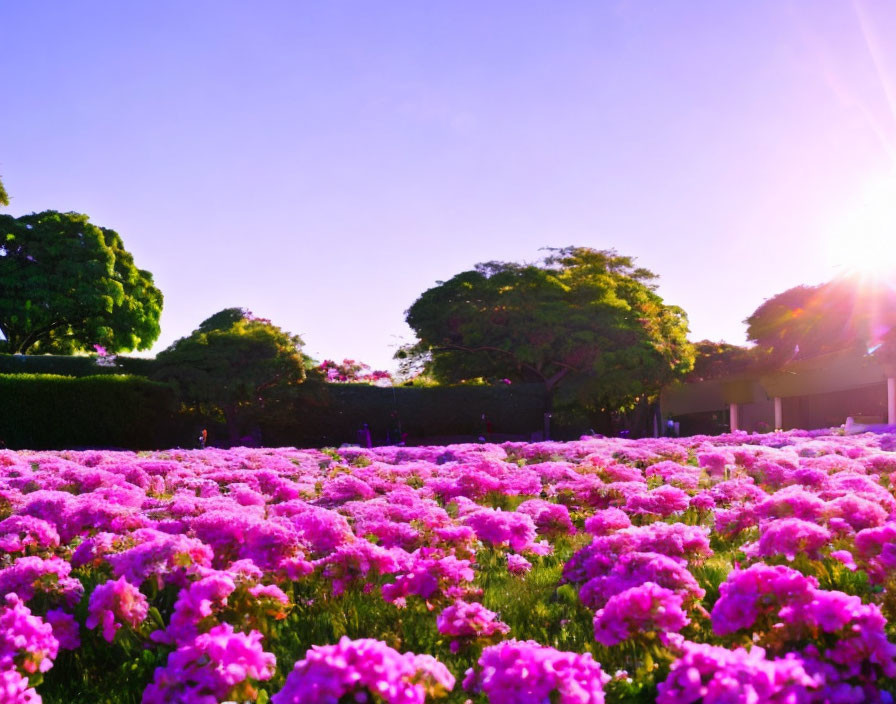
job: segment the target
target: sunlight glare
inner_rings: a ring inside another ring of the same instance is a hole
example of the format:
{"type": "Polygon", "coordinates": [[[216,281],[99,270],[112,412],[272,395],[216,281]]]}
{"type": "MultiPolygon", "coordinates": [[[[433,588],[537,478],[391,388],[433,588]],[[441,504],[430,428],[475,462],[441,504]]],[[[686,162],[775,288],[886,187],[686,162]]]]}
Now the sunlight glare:
{"type": "Polygon", "coordinates": [[[896,279],[896,178],[880,181],[864,193],[830,235],[828,243],[828,257],[832,264],[844,273],[853,273],[875,278],[896,279]]]}

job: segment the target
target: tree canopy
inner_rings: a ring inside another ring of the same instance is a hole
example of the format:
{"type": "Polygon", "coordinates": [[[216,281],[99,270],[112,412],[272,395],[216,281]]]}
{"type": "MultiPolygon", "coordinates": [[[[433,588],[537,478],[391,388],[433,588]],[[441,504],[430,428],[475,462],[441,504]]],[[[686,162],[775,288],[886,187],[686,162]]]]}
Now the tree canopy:
{"type": "Polygon", "coordinates": [[[85,214],[46,211],[19,217],[0,215],[0,331],[5,339],[5,350],[10,353],[49,352],[68,353],[89,349],[98,344],[113,352],[148,349],[158,337],[163,298],[150,273],[137,267],[116,231],[91,224],[85,214]]]}
{"type": "Polygon", "coordinates": [[[734,376],[748,372],[755,368],[758,360],[754,348],[739,346],[727,343],[704,340],[695,343],[695,360],[693,369],[686,375],[686,381],[691,382],[707,381],[734,376]]]}
{"type": "Polygon", "coordinates": [[[305,381],[305,361],[301,352],[302,340],[297,336],[289,334],[266,319],[259,318],[240,308],[228,308],[203,321],[189,336],[178,340],[157,356],[156,379],[175,383],[184,402],[211,416],[220,416],[226,424],[230,443],[238,441],[254,408],[276,400],[282,393],[305,381]]]}
{"type": "Polygon", "coordinates": [[[861,353],[877,353],[879,357],[893,357],[896,346],[896,292],[889,283],[873,278],[852,275],[839,277],[829,282],[815,286],[797,286],[776,295],[764,302],[747,320],[747,337],[777,365],[791,360],[852,349],[861,353]]]}
{"type": "Polygon", "coordinates": [[[369,365],[359,361],[345,358],[340,363],[333,360],[326,360],[315,367],[317,372],[329,383],[363,383],[388,385],[393,379],[389,372],[382,370],[373,370],[369,365]]]}
{"type": "Polygon", "coordinates": [[[482,264],[424,292],[407,312],[406,320],[420,339],[412,352],[429,356],[428,371],[439,380],[453,382],[476,377],[545,383],[549,409],[556,389],[561,386],[575,391],[579,401],[618,409],[657,391],[665,383],[687,372],[693,365],[694,351],[687,339],[687,317],[681,308],[666,305],[654,289],[655,274],[634,265],[633,259],[609,250],[572,247],[554,250],[539,264],[491,262],[482,264]]]}
{"type": "Polygon", "coordinates": [[[0,205],[7,206],[9,205],[9,200],[8,195],[1,180],[0,180],[0,205]]]}

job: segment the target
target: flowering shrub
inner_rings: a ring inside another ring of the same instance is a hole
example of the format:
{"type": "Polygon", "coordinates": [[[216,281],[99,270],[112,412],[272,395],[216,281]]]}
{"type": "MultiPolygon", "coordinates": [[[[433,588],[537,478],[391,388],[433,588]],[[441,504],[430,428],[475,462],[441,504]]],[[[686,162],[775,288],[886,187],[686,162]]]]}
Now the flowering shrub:
{"type": "Polygon", "coordinates": [[[582,654],[558,651],[531,641],[507,641],[500,644],[486,648],[479,659],[478,668],[469,670],[463,684],[467,690],[483,692],[491,704],[515,704],[521,702],[556,702],[560,704],[601,704],[605,701],[604,686],[610,679],[588,653],[582,654]]]}
{"type": "Polygon", "coordinates": [[[623,555],[610,565],[606,573],[591,579],[582,586],[579,592],[579,597],[583,604],[594,609],[600,608],[612,597],[628,589],[647,583],[652,583],[678,593],[690,606],[702,599],[705,593],[686,566],[673,558],[653,552],[632,552],[623,555]]]}
{"type": "Polygon", "coordinates": [[[329,646],[316,646],[307,653],[305,658],[296,663],[282,690],[273,697],[273,704],[338,704],[347,694],[356,702],[370,701],[365,695],[375,695],[388,704],[423,704],[428,694],[437,695],[454,687],[455,679],[445,667],[429,656],[398,652],[379,641],[371,639],[350,640],[343,637],[338,644],[329,646]]]}
{"type": "Polygon", "coordinates": [[[809,693],[819,686],[819,682],[808,674],[801,660],[791,655],[777,660],[767,660],[763,648],[753,647],[749,652],[742,648],[732,651],[721,647],[685,642],[683,656],[673,665],[667,679],[658,686],[657,704],[691,704],[699,702],[706,704],[746,704],[756,702],[775,704],[786,704],[816,701],[809,693]]]}
{"type": "Polygon", "coordinates": [[[690,622],[682,608],[682,597],[671,590],[660,586],[652,582],[646,582],[641,585],[627,589],[610,597],[605,606],[596,613],[594,620],[595,640],[607,646],[615,645],[637,634],[656,632],[677,632],[690,622]]]}
{"type": "Polygon", "coordinates": [[[0,632],[3,636],[0,646],[0,670],[18,669],[25,676],[40,672],[45,672],[51,668],[53,659],[57,656],[59,644],[53,633],[52,627],[30,611],[14,593],[6,595],[6,606],[0,609],[0,632]]]}
{"type": "Polygon", "coordinates": [[[528,561],[524,556],[511,553],[507,553],[507,568],[510,573],[520,575],[531,571],[532,567],[532,563],[528,561]]]}
{"type": "Polygon", "coordinates": [[[116,632],[124,624],[135,628],[145,619],[148,609],[148,603],[145,596],[122,576],[117,581],[109,581],[97,586],[90,597],[86,626],[91,629],[101,625],[103,637],[112,643],[116,632]]]}
{"type": "Polygon", "coordinates": [[[771,557],[778,555],[784,555],[788,561],[793,561],[797,554],[804,554],[814,559],[820,559],[822,549],[831,543],[832,533],[827,529],[814,523],[797,518],[784,518],[771,521],[760,527],[761,536],[757,546],[751,546],[749,554],[754,556],[771,557]]]}
{"type": "Polygon", "coordinates": [[[489,509],[479,509],[465,517],[465,524],[471,527],[482,542],[495,546],[507,546],[516,551],[520,552],[532,549],[536,533],[535,523],[530,515],[523,513],[511,512],[489,509]]]}
{"type": "Polygon", "coordinates": [[[248,634],[235,632],[230,624],[222,624],[182,645],[170,655],[166,666],[156,670],[153,682],[146,689],[143,696],[143,704],[166,704],[170,702],[193,702],[252,701],[256,695],[252,680],[268,680],[274,672],[275,657],[261,648],[261,634],[255,631],[248,634]]]}
{"type": "Polygon", "coordinates": [[[452,637],[451,648],[455,652],[465,641],[480,640],[489,641],[506,633],[510,630],[508,625],[498,620],[497,614],[487,609],[478,602],[468,603],[458,601],[442,611],[437,618],[437,627],[440,633],[452,637]]]}
{"type": "Polygon", "coordinates": [[[630,702],[888,702],[896,691],[896,497],[896,436],[793,433],[640,440],[585,438],[581,441],[312,450],[254,448],[179,450],[140,454],[106,451],[0,452],[0,702],[85,701],[172,702],[421,702],[441,698],[452,704],[630,702]]]}
{"type": "Polygon", "coordinates": [[[736,570],[729,574],[727,581],[720,588],[720,596],[712,611],[712,623],[714,631],[719,635],[724,635],[760,624],[761,630],[769,630],[783,607],[808,602],[818,585],[816,578],[804,576],[796,570],[787,567],[758,564],[744,570],[736,570]]]}
{"type": "Polygon", "coordinates": [[[380,382],[391,383],[392,379],[390,372],[379,370],[372,370],[369,365],[350,359],[345,359],[339,363],[332,360],[326,360],[317,367],[318,371],[322,373],[328,382],[341,383],[375,383],[380,382]]]}
{"type": "Polygon", "coordinates": [[[59,545],[60,538],[54,526],[50,523],[41,519],[25,515],[12,516],[0,522],[0,550],[7,553],[39,551],[54,548],[59,545]]]}
{"type": "Polygon", "coordinates": [[[452,555],[426,557],[424,553],[415,553],[415,559],[409,567],[409,571],[399,575],[393,583],[383,585],[382,593],[385,600],[405,605],[408,596],[416,596],[428,602],[444,598],[450,599],[463,597],[467,591],[466,584],[473,582],[475,575],[469,560],[460,560],[452,555]]]}

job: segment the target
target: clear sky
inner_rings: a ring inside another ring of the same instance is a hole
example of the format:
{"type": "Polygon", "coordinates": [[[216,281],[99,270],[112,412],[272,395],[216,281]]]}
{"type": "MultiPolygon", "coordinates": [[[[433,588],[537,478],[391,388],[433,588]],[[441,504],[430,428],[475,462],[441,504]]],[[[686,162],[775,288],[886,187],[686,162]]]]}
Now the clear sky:
{"type": "Polygon", "coordinates": [[[118,230],[140,267],[150,270],[166,298],[158,351],[223,307],[242,306],[305,338],[305,351],[319,359],[350,357],[390,369],[395,344],[413,339],[403,313],[422,291],[484,260],[533,261],[545,245],[614,248],[660,275],[659,294],[688,311],[693,338],[744,342],[744,319],[767,297],[798,284],[831,279],[850,252],[896,251],[896,230],[887,229],[896,201],[893,184],[896,130],[896,3],[814,0],[635,2],[360,1],[87,0],[0,1],[0,173],[12,200],[7,212],[17,215],[47,209],[85,211],[95,223],[118,230]],[[895,244],[865,238],[877,226],[895,244]]]}

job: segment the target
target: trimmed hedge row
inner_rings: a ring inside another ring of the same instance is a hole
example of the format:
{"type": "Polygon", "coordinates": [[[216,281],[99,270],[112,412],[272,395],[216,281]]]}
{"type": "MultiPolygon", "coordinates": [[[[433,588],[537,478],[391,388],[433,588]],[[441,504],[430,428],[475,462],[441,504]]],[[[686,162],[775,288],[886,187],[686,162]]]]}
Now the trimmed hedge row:
{"type": "Polygon", "coordinates": [[[0,374],[43,374],[81,377],[111,374],[116,375],[124,374],[149,377],[152,373],[156,361],[151,358],[117,356],[115,366],[105,367],[96,364],[96,356],[58,355],[18,355],[0,354],[0,374]]]}
{"type": "MultiPolygon", "coordinates": [[[[181,409],[175,391],[167,385],[149,381],[156,360],[136,357],[118,357],[116,367],[99,367],[91,356],[34,355],[0,355],[0,442],[11,448],[58,449],[77,447],[116,447],[132,449],[156,449],[175,446],[195,447],[200,429],[208,427],[212,444],[226,445],[226,434],[219,420],[181,409]]],[[[544,390],[542,384],[436,387],[377,387],[361,384],[325,384],[309,380],[284,402],[252,410],[247,416],[244,431],[252,441],[274,446],[320,447],[359,442],[359,429],[367,423],[374,444],[405,442],[416,444],[475,440],[483,435],[490,439],[527,438],[543,429],[544,390]]],[[[586,429],[586,421],[574,422],[575,428],[555,414],[551,435],[556,438],[576,437],[586,429]]]]}
{"type": "MultiPolygon", "coordinates": [[[[374,444],[444,442],[457,439],[474,441],[482,435],[491,439],[510,436],[527,437],[543,427],[543,393],[540,385],[379,388],[366,385],[308,384],[302,386],[288,402],[253,412],[245,431],[254,441],[273,446],[288,445],[303,447],[335,446],[358,442],[358,430],[367,423],[374,444]]],[[[57,449],[95,447],[137,449],[158,449],[175,446],[194,447],[200,430],[207,426],[212,444],[225,445],[227,436],[220,422],[181,410],[173,388],[138,376],[110,375],[71,377],[52,375],[0,375],[0,439],[7,447],[17,449],[57,449]]]]}
{"type": "Polygon", "coordinates": [[[417,444],[463,438],[474,440],[481,436],[511,435],[526,436],[543,428],[544,390],[541,384],[489,386],[421,387],[375,387],[367,385],[326,384],[323,389],[309,387],[298,393],[289,418],[278,417],[259,424],[265,444],[307,446],[332,446],[357,442],[359,429],[366,423],[369,427],[374,444],[396,443],[403,439],[417,444]]]}
{"type": "Polygon", "coordinates": [[[170,446],[176,430],[177,416],[177,401],[172,387],[135,376],[107,375],[80,377],[49,375],[0,375],[0,440],[10,449],[117,448],[137,450],[170,446]]]}

